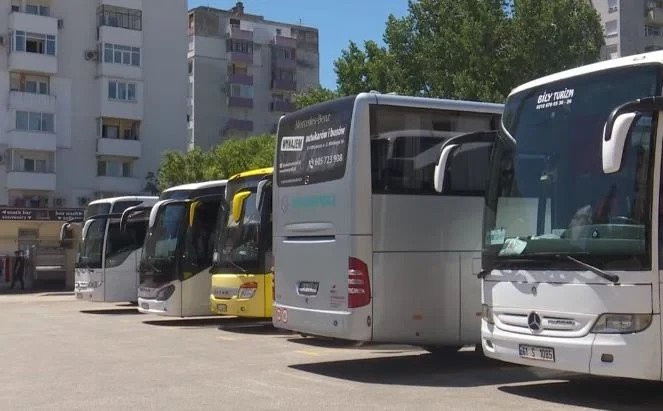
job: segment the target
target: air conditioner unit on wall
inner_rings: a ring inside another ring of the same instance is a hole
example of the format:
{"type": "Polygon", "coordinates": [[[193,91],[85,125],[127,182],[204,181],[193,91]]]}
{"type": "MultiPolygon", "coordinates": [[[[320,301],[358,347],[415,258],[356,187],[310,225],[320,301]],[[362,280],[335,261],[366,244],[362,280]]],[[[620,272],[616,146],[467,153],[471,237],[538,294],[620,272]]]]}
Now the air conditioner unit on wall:
{"type": "Polygon", "coordinates": [[[85,50],[84,55],[85,60],[90,61],[96,61],[98,57],[98,51],[95,49],[91,49],[89,50],[85,50]]]}
{"type": "Polygon", "coordinates": [[[54,203],[56,207],[62,207],[65,203],[65,199],[60,197],[61,198],[55,198],[54,203]]]}

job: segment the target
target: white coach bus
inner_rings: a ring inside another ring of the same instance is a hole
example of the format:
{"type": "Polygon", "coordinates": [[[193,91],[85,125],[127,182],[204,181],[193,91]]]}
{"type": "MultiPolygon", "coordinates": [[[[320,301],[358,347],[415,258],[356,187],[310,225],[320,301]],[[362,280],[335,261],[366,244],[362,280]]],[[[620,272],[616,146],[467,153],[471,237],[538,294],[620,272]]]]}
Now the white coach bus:
{"type": "Polygon", "coordinates": [[[182,317],[210,315],[209,304],[211,278],[210,269],[212,261],[217,216],[225,194],[226,180],[220,180],[178,186],[165,190],[151,212],[149,226],[139,267],[140,281],[138,295],[138,308],[140,312],[182,317]]]}
{"type": "Polygon", "coordinates": [[[482,343],[487,356],[511,362],[590,374],[661,380],[661,282],[663,223],[661,219],[661,151],[663,131],[659,116],[663,109],[662,86],[663,52],[655,52],[585,66],[535,80],[514,89],[507,100],[500,137],[495,144],[485,222],[483,287],[482,343]]]}
{"type": "MultiPolygon", "coordinates": [[[[119,302],[123,301],[136,302],[138,281],[137,269],[148,223],[150,209],[157,201],[158,197],[118,197],[91,201],[85,211],[75,270],[75,297],[82,300],[101,302],[119,302]],[[128,220],[123,230],[120,226],[120,218],[123,211],[131,207],[140,207],[145,211],[136,213],[128,220]]],[[[63,224],[61,231],[61,240],[65,239],[75,220],[63,224]]]]}
{"type": "Polygon", "coordinates": [[[274,325],[302,333],[351,340],[407,343],[423,346],[432,351],[450,352],[465,344],[478,344],[480,340],[480,285],[475,274],[480,270],[482,217],[491,143],[483,144],[473,150],[456,151],[451,160],[444,190],[440,195],[434,188],[434,172],[443,141],[461,135],[496,130],[503,105],[365,93],[312,106],[283,117],[279,123],[273,198],[275,281],[274,325]]]}

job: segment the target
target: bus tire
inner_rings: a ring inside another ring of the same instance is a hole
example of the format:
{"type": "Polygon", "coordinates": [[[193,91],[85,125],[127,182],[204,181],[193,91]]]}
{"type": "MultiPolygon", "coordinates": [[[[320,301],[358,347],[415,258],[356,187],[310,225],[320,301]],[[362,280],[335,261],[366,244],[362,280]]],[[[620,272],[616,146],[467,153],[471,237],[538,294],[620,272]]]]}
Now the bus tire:
{"type": "Polygon", "coordinates": [[[427,351],[431,354],[435,356],[444,357],[450,356],[456,354],[462,346],[423,346],[422,348],[427,351]]]}

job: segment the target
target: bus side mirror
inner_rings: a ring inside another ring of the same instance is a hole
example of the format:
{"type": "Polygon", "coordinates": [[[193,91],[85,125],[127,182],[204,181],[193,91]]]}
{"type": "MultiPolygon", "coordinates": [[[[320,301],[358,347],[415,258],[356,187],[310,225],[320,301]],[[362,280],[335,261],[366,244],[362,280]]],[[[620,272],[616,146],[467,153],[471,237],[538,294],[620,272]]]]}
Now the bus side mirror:
{"type": "Polygon", "coordinates": [[[258,183],[256,195],[256,209],[260,209],[261,203],[263,196],[265,187],[268,183],[270,181],[266,180],[263,180],[258,183]]]}
{"type": "Polygon", "coordinates": [[[252,193],[248,191],[238,192],[233,198],[232,207],[232,213],[233,221],[237,223],[240,220],[244,202],[252,193]]]}
{"type": "Polygon", "coordinates": [[[196,211],[197,207],[202,203],[200,201],[196,201],[192,203],[191,203],[190,207],[189,216],[189,227],[192,227],[195,220],[196,211]]]}
{"type": "Polygon", "coordinates": [[[434,177],[434,185],[435,189],[438,193],[442,193],[444,186],[444,179],[448,161],[451,153],[459,145],[451,144],[444,147],[440,156],[437,164],[435,168],[434,177]]]}
{"type": "Polygon", "coordinates": [[[606,123],[604,131],[604,137],[602,143],[602,159],[603,173],[608,174],[619,172],[621,165],[625,143],[631,131],[637,117],[639,113],[633,112],[630,112],[617,115],[612,123],[606,123]]]}

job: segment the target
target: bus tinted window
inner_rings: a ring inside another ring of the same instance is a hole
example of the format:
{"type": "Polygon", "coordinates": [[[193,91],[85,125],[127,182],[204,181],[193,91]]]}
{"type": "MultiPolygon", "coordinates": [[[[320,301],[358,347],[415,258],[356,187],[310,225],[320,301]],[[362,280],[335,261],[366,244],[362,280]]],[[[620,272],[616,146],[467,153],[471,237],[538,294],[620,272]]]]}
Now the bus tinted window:
{"type": "MultiPolygon", "coordinates": [[[[382,194],[438,195],[434,188],[434,169],[439,157],[442,144],[446,139],[467,133],[492,130],[497,123],[498,116],[491,114],[447,111],[382,105],[371,106],[370,118],[371,136],[371,167],[373,194],[382,194]]],[[[463,168],[459,162],[469,161],[468,152],[457,150],[450,164],[457,163],[455,175],[448,180],[448,189],[442,194],[451,195],[483,195],[483,189],[476,190],[485,183],[489,150],[486,146],[486,164],[477,165],[476,173],[469,164],[463,168]]]]}
{"type": "Polygon", "coordinates": [[[284,118],[280,121],[277,145],[277,163],[276,170],[278,185],[283,186],[293,186],[319,183],[344,177],[351,120],[355,97],[347,97],[303,109],[284,118]]]}
{"type": "Polygon", "coordinates": [[[86,208],[84,215],[85,220],[86,219],[93,216],[101,215],[105,215],[110,213],[111,203],[98,203],[90,205],[86,208]]]}

